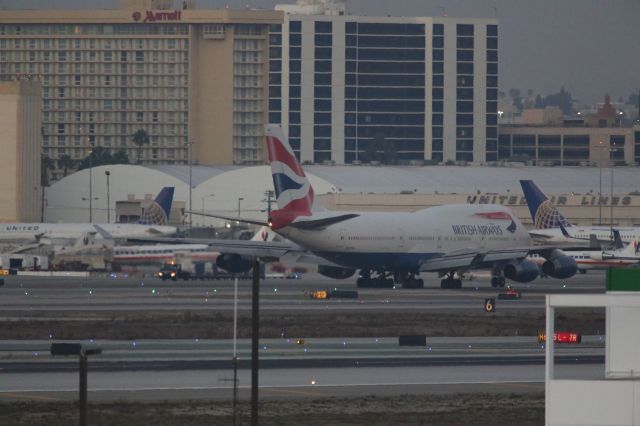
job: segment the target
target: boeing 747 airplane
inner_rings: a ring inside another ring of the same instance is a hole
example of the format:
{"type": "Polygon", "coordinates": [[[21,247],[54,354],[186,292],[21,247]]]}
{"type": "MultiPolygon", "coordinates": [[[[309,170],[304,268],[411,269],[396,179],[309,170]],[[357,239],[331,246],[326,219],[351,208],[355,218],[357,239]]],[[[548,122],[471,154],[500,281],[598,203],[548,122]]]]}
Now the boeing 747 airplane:
{"type": "MultiPolygon", "coordinates": [[[[525,258],[529,255],[536,254],[544,259],[541,269],[546,275],[557,278],[568,278],[576,273],[577,267],[575,260],[561,252],[557,247],[533,246],[528,233],[517,217],[508,208],[498,205],[442,205],[411,213],[367,212],[339,212],[322,210],[315,205],[314,191],[279,125],[266,125],[267,146],[278,208],[271,212],[268,222],[271,229],[292,242],[234,242],[226,246],[219,245],[221,250],[250,261],[251,256],[278,258],[289,253],[300,253],[300,259],[317,261],[319,273],[334,278],[347,278],[359,272],[357,283],[360,287],[381,286],[395,283],[410,288],[423,287],[420,272],[436,272],[445,278],[441,281],[442,288],[459,288],[462,282],[455,276],[465,271],[482,268],[492,269],[492,285],[504,285],[505,278],[520,282],[533,281],[539,274],[539,266],[525,258]]],[[[184,243],[201,242],[185,238],[184,243]]],[[[263,224],[258,221],[244,220],[250,223],[263,224]]],[[[209,215],[230,220],[225,216],[209,215]]]]}

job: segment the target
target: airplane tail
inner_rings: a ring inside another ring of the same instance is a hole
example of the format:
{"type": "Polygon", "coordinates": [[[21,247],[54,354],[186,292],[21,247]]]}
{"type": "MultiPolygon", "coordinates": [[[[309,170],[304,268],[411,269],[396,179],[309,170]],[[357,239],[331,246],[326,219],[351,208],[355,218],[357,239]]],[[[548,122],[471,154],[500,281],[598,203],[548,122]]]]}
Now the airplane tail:
{"type": "Polygon", "coordinates": [[[532,180],[519,180],[530,211],[531,217],[536,229],[559,228],[561,223],[563,227],[569,226],[565,218],[557,209],[545,195],[535,184],[532,180]]]}
{"type": "Polygon", "coordinates": [[[632,240],[622,251],[622,255],[632,257],[637,256],[639,248],[638,241],[639,240],[632,240]]]}
{"type": "Polygon", "coordinates": [[[162,226],[167,225],[169,220],[174,193],[174,187],[164,187],[155,199],[144,212],[137,224],[152,225],[157,225],[162,226]]]}
{"type": "Polygon", "coordinates": [[[263,241],[267,242],[269,241],[273,241],[275,234],[276,233],[272,232],[270,228],[266,226],[262,226],[258,231],[251,239],[251,241],[263,241]]]}
{"type": "Polygon", "coordinates": [[[280,125],[266,124],[265,129],[267,148],[270,162],[278,209],[271,212],[269,222],[272,229],[278,229],[291,223],[300,216],[310,216],[314,200],[314,191],[310,183],[282,131],[280,125]]]}

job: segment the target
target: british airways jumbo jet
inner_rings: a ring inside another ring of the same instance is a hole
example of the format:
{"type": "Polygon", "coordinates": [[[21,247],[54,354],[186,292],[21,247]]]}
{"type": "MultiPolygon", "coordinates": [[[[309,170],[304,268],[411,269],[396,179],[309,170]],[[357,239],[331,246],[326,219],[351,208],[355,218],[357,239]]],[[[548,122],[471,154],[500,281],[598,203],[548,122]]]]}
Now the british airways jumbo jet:
{"type": "MultiPolygon", "coordinates": [[[[133,224],[98,224],[116,239],[140,236],[147,236],[172,235],[176,233],[176,227],[167,225],[173,199],[174,187],[164,187],[137,223],[133,224]]],[[[62,240],[75,241],[85,233],[96,233],[92,223],[1,223],[0,228],[0,243],[14,243],[37,242],[45,240],[52,240],[57,242],[62,240]]]]}
{"type": "Polygon", "coordinates": [[[542,268],[546,274],[560,279],[574,275],[577,268],[574,260],[554,249],[533,247],[526,229],[508,208],[497,205],[442,205],[411,213],[365,212],[343,213],[314,210],[314,191],[278,125],[266,125],[268,151],[279,210],[272,211],[268,223],[274,231],[319,256],[341,266],[345,275],[360,270],[359,286],[370,286],[374,280],[393,280],[397,283],[410,287],[421,287],[424,283],[416,276],[421,272],[437,272],[446,277],[441,283],[443,287],[460,287],[460,281],[454,278],[454,273],[475,268],[492,267],[495,283],[504,277],[521,282],[531,281],[538,276],[538,267],[524,258],[534,250],[547,259],[542,268]]]}
{"type": "MultiPolygon", "coordinates": [[[[441,282],[442,288],[459,288],[462,282],[454,276],[471,269],[486,268],[492,269],[492,286],[502,286],[505,278],[520,282],[533,281],[539,274],[539,267],[525,257],[530,254],[536,254],[544,259],[542,270],[546,275],[557,278],[568,278],[577,272],[576,262],[555,247],[533,246],[526,230],[515,215],[506,207],[498,205],[442,205],[411,213],[363,212],[340,212],[321,210],[314,203],[314,191],[279,125],[265,125],[268,152],[276,195],[278,209],[271,212],[268,223],[272,230],[294,243],[234,242],[226,249],[240,256],[256,256],[277,257],[298,251],[307,261],[312,256],[318,264],[318,273],[334,278],[347,278],[359,271],[358,287],[386,286],[396,284],[411,288],[423,288],[423,280],[418,277],[421,272],[436,272],[444,278],[441,282]]],[[[183,242],[196,242],[190,238],[183,242]]]]}

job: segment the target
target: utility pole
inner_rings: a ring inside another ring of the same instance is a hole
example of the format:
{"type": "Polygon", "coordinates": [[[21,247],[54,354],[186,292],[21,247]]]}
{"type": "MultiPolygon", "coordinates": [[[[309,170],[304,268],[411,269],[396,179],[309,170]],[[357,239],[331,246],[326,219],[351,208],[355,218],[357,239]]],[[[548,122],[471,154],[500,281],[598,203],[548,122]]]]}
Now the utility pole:
{"type": "Polygon", "coordinates": [[[259,306],[260,274],[260,262],[256,256],[253,263],[252,301],[252,331],[251,354],[251,426],[258,426],[258,396],[259,348],[259,306]]]}

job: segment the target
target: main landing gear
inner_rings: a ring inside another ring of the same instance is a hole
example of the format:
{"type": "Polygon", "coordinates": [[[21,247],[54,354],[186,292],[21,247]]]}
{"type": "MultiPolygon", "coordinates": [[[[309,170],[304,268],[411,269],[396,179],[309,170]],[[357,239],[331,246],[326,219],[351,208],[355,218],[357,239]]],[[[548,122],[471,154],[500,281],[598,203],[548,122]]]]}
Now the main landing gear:
{"type": "Polygon", "coordinates": [[[492,267],[491,276],[491,286],[495,288],[500,287],[504,287],[505,285],[505,278],[503,274],[502,273],[502,269],[497,266],[496,265],[493,269],[492,267]]]}
{"type": "Polygon", "coordinates": [[[389,272],[378,272],[375,278],[371,276],[372,271],[361,270],[360,276],[357,280],[357,288],[392,288],[397,284],[401,285],[404,288],[424,288],[424,280],[417,278],[415,273],[407,272],[395,272],[392,279],[389,272]]]}
{"type": "Polygon", "coordinates": [[[409,272],[396,272],[394,275],[395,282],[401,284],[403,288],[407,288],[418,289],[424,288],[424,281],[421,279],[416,277],[416,274],[409,272]]]}
{"type": "Polygon", "coordinates": [[[494,287],[504,287],[505,285],[505,278],[502,276],[492,276],[491,281],[491,286],[494,287]]]}
{"type": "Polygon", "coordinates": [[[458,289],[462,288],[462,280],[458,278],[454,278],[455,274],[455,272],[449,272],[448,274],[447,272],[447,277],[441,280],[441,288],[444,289],[458,289]]]}
{"type": "Polygon", "coordinates": [[[389,278],[384,274],[379,274],[378,276],[371,278],[371,272],[369,271],[361,270],[360,276],[357,280],[357,288],[394,288],[394,283],[393,279],[389,278]]]}

